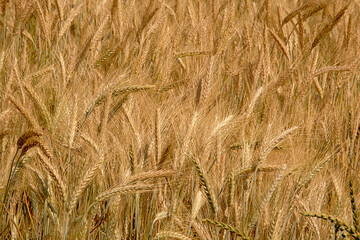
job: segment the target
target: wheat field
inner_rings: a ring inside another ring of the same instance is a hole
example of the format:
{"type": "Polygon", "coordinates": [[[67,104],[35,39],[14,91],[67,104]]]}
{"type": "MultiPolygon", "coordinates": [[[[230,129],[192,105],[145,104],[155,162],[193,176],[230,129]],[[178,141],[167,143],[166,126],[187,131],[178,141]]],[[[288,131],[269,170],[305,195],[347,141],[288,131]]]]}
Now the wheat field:
{"type": "Polygon", "coordinates": [[[360,239],[359,205],[360,135],[360,1],[258,0],[214,0],[210,1],[188,0],[0,0],[0,239],[310,239],[360,239]]]}

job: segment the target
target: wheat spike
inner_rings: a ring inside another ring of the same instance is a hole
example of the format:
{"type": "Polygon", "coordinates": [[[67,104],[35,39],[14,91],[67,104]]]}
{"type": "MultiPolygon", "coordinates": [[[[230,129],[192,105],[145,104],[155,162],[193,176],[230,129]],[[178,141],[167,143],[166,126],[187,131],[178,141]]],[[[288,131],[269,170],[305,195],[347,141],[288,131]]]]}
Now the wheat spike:
{"type": "Polygon", "coordinates": [[[102,20],[101,24],[98,29],[95,33],[92,40],[91,41],[90,47],[91,51],[95,54],[95,52],[97,49],[99,43],[101,39],[101,38],[106,26],[111,18],[111,16],[109,13],[108,16],[107,14],[103,20],[102,20]]]}
{"type": "Polygon", "coordinates": [[[294,10],[285,17],[282,22],[281,25],[282,26],[291,21],[296,15],[301,14],[301,10],[302,11],[312,6],[310,5],[312,4],[304,4],[302,5],[296,9],[294,10]]]}
{"type": "Polygon", "coordinates": [[[137,184],[139,185],[134,185],[115,187],[113,188],[100,194],[96,197],[95,201],[100,202],[117,195],[121,195],[137,193],[151,192],[156,190],[156,186],[155,185],[141,184],[137,184]]]}
{"type": "Polygon", "coordinates": [[[154,238],[155,239],[164,239],[173,238],[183,240],[190,240],[192,239],[183,234],[175,232],[169,231],[162,231],[158,233],[157,233],[154,238]]]}
{"type": "Polygon", "coordinates": [[[276,33],[270,29],[269,28],[269,32],[270,32],[272,36],[278,44],[280,47],[282,51],[288,60],[290,59],[289,53],[288,52],[286,48],[284,43],[276,33]]]}
{"type": "Polygon", "coordinates": [[[324,220],[328,220],[332,222],[332,223],[336,225],[342,230],[347,232],[356,239],[359,239],[360,237],[359,233],[353,228],[341,220],[331,215],[324,214],[320,214],[308,212],[303,212],[302,215],[306,216],[319,218],[324,220]]]}
{"type": "MultiPolygon", "coordinates": [[[[81,3],[76,9],[72,10],[72,11],[65,22],[63,24],[59,32],[58,39],[62,39],[61,38],[66,32],[69,28],[76,17],[76,16],[80,14],[82,9],[83,4],[81,3]]],[[[56,0],[58,1],[60,0],[56,0]]]]}
{"type": "Polygon", "coordinates": [[[28,110],[23,107],[21,103],[12,96],[10,95],[8,95],[8,97],[10,100],[29,123],[31,127],[37,130],[38,130],[42,129],[37,122],[30,112],[28,112],[28,110]]]}
{"type": "Polygon", "coordinates": [[[69,202],[68,209],[70,213],[75,207],[85,189],[89,186],[94,178],[95,178],[96,174],[103,163],[104,159],[104,154],[99,154],[98,159],[90,166],[76,186],[70,199],[72,200],[69,202]]]}
{"type": "MultiPolygon", "coordinates": [[[[48,160],[52,160],[53,159],[49,159],[43,152],[45,151],[39,151],[38,149],[37,154],[42,164],[47,171],[51,177],[55,182],[55,185],[61,197],[63,202],[67,199],[67,193],[65,185],[58,172],[48,160]]],[[[39,146],[41,147],[42,145],[39,141],[39,146]]]]}
{"type": "Polygon", "coordinates": [[[24,87],[27,92],[28,92],[30,97],[33,101],[36,107],[40,110],[41,114],[42,115],[43,115],[46,121],[47,126],[52,126],[52,119],[50,114],[45,105],[38,95],[30,85],[26,84],[24,84],[24,87]]]}
{"type": "Polygon", "coordinates": [[[195,167],[200,179],[200,183],[203,189],[208,201],[212,211],[214,215],[216,215],[218,211],[218,205],[212,189],[211,189],[206,176],[203,174],[205,174],[201,167],[200,166],[199,162],[194,158],[192,158],[193,164],[194,162],[195,167]]]}
{"type": "Polygon", "coordinates": [[[293,127],[289,129],[282,132],[282,133],[272,140],[271,141],[261,153],[258,159],[258,162],[260,162],[265,159],[272,150],[288,136],[294,132],[294,131],[298,129],[298,127],[293,127]]]}
{"type": "Polygon", "coordinates": [[[240,239],[248,240],[252,239],[251,238],[247,236],[247,235],[235,228],[230,225],[224,223],[219,221],[208,219],[203,219],[203,222],[206,222],[216,226],[220,228],[228,231],[235,234],[236,235],[240,237],[240,239]]]}
{"type": "Polygon", "coordinates": [[[311,47],[311,49],[315,48],[323,37],[334,28],[334,27],[340,20],[349,6],[349,4],[346,5],[346,6],[342,8],[330,22],[324,26],[316,36],[313,41],[311,47]]]}

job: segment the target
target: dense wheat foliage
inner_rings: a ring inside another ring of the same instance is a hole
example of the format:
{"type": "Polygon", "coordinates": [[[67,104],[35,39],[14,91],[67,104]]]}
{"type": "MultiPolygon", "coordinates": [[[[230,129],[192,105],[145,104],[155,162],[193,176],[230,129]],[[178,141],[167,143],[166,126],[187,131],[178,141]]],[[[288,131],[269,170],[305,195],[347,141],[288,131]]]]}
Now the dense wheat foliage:
{"type": "Polygon", "coordinates": [[[301,239],[360,239],[360,227],[357,207],[360,199],[360,145],[360,1],[254,0],[214,0],[210,1],[188,0],[11,0],[0,0],[0,239],[301,239]]]}

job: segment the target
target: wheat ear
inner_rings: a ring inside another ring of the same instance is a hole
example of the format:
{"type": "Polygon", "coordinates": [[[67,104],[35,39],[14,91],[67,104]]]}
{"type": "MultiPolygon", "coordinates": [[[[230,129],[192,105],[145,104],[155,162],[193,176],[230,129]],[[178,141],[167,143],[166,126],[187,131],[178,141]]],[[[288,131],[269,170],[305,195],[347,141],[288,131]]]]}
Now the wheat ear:
{"type": "Polygon", "coordinates": [[[216,226],[220,228],[228,231],[235,234],[236,235],[240,237],[240,239],[248,240],[252,239],[249,237],[244,233],[233,227],[232,226],[219,221],[208,219],[203,219],[203,222],[206,222],[216,226]]]}
{"type": "MultiPolygon", "coordinates": [[[[80,14],[82,7],[83,4],[81,3],[77,8],[72,11],[67,19],[64,23],[61,29],[60,29],[58,37],[59,39],[64,35],[71,25],[76,16],[80,14]]],[[[58,1],[60,0],[56,0],[58,1]]]]}
{"type": "Polygon", "coordinates": [[[99,43],[101,39],[101,38],[106,26],[111,18],[111,15],[109,14],[107,15],[106,15],[98,29],[95,33],[90,45],[90,48],[94,55],[99,43]]]}
{"type": "Polygon", "coordinates": [[[96,197],[95,201],[98,202],[104,201],[104,200],[117,195],[121,195],[137,193],[150,192],[154,191],[156,190],[156,186],[152,184],[136,184],[138,185],[133,185],[125,186],[115,187],[100,194],[96,197]]]}
{"type": "Polygon", "coordinates": [[[154,166],[152,167],[156,168],[158,163],[159,163],[160,159],[161,149],[161,129],[160,110],[158,109],[156,109],[155,120],[155,133],[154,131],[155,139],[155,159],[154,166]]]}
{"type": "Polygon", "coordinates": [[[312,5],[310,4],[304,4],[302,5],[296,9],[294,10],[286,16],[283,20],[281,24],[281,26],[283,26],[287,23],[291,21],[296,15],[301,14],[301,10],[302,11],[310,7],[312,5]]]}
{"type": "Polygon", "coordinates": [[[313,41],[311,46],[311,50],[317,46],[317,45],[324,36],[331,31],[334,27],[340,20],[349,6],[349,4],[348,4],[340,10],[336,15],[328,24],[324,26],[316,36],[313,41]]]}
{"type": "Polygon", "coordinates": [[[8,95],[8,96],[10,100],[15,106],[18,110],[28,122],[30,125],[32,127],[37,130],[38,130],[42,129],[37,122],[30,112],[22,106],[22,104],[18,102],[15,98],[10,95],[8,95]]]}
{"type": "Polygon", "coordinates": [[[359,239],[360,237],[359,233],[352,227],[347,224],[341,220],[331,215],[306,212],[300,213],[305,216],[314,217],[325,220],[328,220],[337,226],[341,231],[345,231],[347,232],[356,239],[359,239]]]}
{"type": "Polygon", "coordinates": [[[258,159],[258,162],[260,162],[265,159],[272,150],[288,136],[294,132],[294,131],[298,129],[298,127],[293,127],[289,129],[284,131],[279,135],[275,138],[271,140],[271,141],[268,145],[261,153],[258,159]]]}
{"type": "Polygon", "coordinates": [[[85,190],[90,184],[95,177],[97,172],[103,163],[104,159],[104,154],[99,154],[99,159],[97,159],[95,163],[87,170],[76,187],[69,203],[69,212],[70,212],[74,209],[82,194],[85,190]]]}
{"type": "Polygon", "coordinates": [[[190,240],[192,239],[186,236],[186,235],[175,232],[169,231],[162,231],[158,233],[157,233],[154,238],[155,239],[164,239],[173,238],[183,240],[190,240]]]}
{"type": "Polygon", "coordinates": [[[355,200],[354,194],[352,181],[350,179],[349,183],[350,195],[351,205],[353,220],[353,224],[357,232],[360,233],[359,217],[358,214],[356,205],[355,200]]]}
{"type": "Polygon", "coordinates": [[[278,44],[280,47],[282,51],[288,60],[290,59],[290,57],[285,45],[285,44],[281,39],[275,32],[270,29],[269,30],[269,31],[272,36],[278,44]]]}
{"type": "Polygon", "coordinates": [[[216,199],[212,190],[210,187],[210,186],[203,170],[201,167],[199,161],[194,158],[192,158],[193,164],[194,162],[195,167],[200,179],[200,184],[204,191],[210,206],[211,210],[215,216],[216,214],[217,216],[218,206],[216,199]]]}

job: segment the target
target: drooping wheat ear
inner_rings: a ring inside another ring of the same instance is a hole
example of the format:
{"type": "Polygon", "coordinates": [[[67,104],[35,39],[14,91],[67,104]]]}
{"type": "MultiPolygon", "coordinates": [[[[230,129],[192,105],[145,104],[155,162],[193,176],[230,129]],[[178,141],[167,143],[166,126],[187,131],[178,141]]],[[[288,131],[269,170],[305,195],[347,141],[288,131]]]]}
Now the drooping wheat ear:
{"type": "Polygon", "coordinates": [[[302,5],[288,14],[283,20],[281,24],[281,26],[283,26],[287,23],[291,21],[296,15],[301,14],[301,10],[302,11],[312,6],[311,4],[304,4],[302,5]]]}
{"type": "Polygon", "coordinates": [[[316,167],[314,167],[312,171],[307,174],[301,181],[298,185],[296,190],[294,191],[297,192],[304,186],[308,184],[317,173],[321,171],[321,170],[333,157],[335,155],[340,151],[340,147],[337,147],[333,152],[325,156],[319,163],[316,167]]]}
{"type": "Polygon", "coordinates": [[[116,115],[116,114],[121,108],[125,102],[129,100],[129,94],[126,95],[117,101],[111,108],[109,113],[108,122],[110,122],[116,115]]]}
{"type": "Polygon", "coordinates": [[[284,54],[289,61],[290,59],[290,57],[285,45],[285,44],[282,40],[275,32],[270,29],[269,30],[270,33],[274,39],[278,44],[284,54]]]}
{"type": "Polygon", "coordinates": [[[47,126],[52,126],[51,116],[44,103],[43,102],[34,90],[29,84],[24,83],[24,87],[25,89],[28,93],[34,104],[39,111],[40,113],[45,119],[47,126]]]}
{"type": "Polygon", "coordinates": [[[169,231],[162,231],[158,233],[157,233],[154,238],[155,239],[167,239],[172,238],[184,240],[190,240],[192,239],[183,234],[175,232],[169,231]]]}
{"type": "Polygon", "coordinates": [[[276,137],[270,141],[270,142],[262,151],[257,161],[258,163],[265,159],[272,150],[279,144],[288,136],[294,132],[294,131],[298,129],[298,127],[293,127],[289,129],[284,131],[276,137]]]}
{"type": "Polygon", "coordinates": [[[162,86],[158,87],[157,90],[158,93],[162,93],[170,90],[180,86],[186,83],[186,81],[182,80],[174,82],[164,85],[165,86],[162,86]]]}
{"type": "Polygon", "coordinates": [[[169,177],[175,174],[175,171],[171,170],[159,170],[157,171],[153,171],[145,172],[130,176],[125,180],[126,184],[136,183],[137,182],[149,180],[159,178],[165,177],[169,177]]]}
{"type": "Polygon", "coordinates": [[[29,76],[26,76],[25,81],[29,80],[27,79],[32,79],[40,77],[50,72],[53,72],[55,70],[54,66],[49,66],[45,68],[30,74],[29,76]]]}
{"type": "MultiPolygon", "coordinates": [[[[69,16],[64,23],[61,28],[59,32],[59,36],[58,39],[62,39],[61,38],[70,27],[73,21],[77,15],[79,15],[82,9],[83,3],[80,3],[80,4],[76,9],[72,10],[72,11],[69,16]]],[[[57,0],[57,2],[59,1],[63,1],[61,0],[57,0]]]]}
{"type": "Polygon", "coordinates": [[[19,156],[19,158],[23,157],[29,150],[33,148],[38,146],[39,144],[39,139],[37,138],[31,138],[29,139],[28,139],[21,150],[21,152],[19,156]]]}
{"type": "Polygon", "coordinates": [[[67,193],[65,185],[58,172],[49,161],[50,160],[46,154],[44,154],[43,148],[40,146],[45,146],[40,142],[39,141],[39,146],[41,150],[42,151],[38,150],[37,153],[42,164],[46,170],[54,181],[55,182],[55,186],[57,190],[60,195],[63,202],[67,199],[67,193]]]}
{"type": "Polygon", "coordinates": [[[113,91],[112,96],[113,97],[115,97],[124,94],[133,93],[135,92],[148,90],[153,89],[157,86],[153,85],[146,85],[140,86],[142,85],[136,86],[137,85],[133,86],[124,87],[118,90],[113,91]]]}
{"type": "Polygon", "coordinates": [[[232,121],[234,117],[233,115],[230,115],[228,116],[214,127],[214,128],[211,132],[211,137],[218,136],[219,133],[221,136],[221,131],[225,129],[225,127],[226,127],[231,123],[231,119],[232,121]]]}
{"type": "Polygon", "coordinates": [[[334,28],[334,27],[340,20],[349,6],[349,4],[348,4],[343,7],[330,22],[324,26],[316,36],[313,41],[311,47],[310,51],[311,50],[316,47],[322,38],[334,28]]]}
{"type": "Polygon", "coordinates": [[[101,66],[107,62],[109,62],[112,58],[116,56],[121,49],[121,46],[119,45],[115,47],[108,50],[95,61],[94,66],[95,67],[101,66]]]}
{"type": "Polygon", "coordinates": [[[248,237],[246,234],[235,228],[230,225],[226,224],[222,222],[210,219],[203,219],[203,222],[206,222],[216,226],[220,228],[230,232],[240,237],[240,239],[249,240],[253,238],[248,237]]]}
{"type": "Polygon", "coordinates": [[[36,120],[28,110],[23,107],[21,103],[12,96],[10,95],[8,95],[8,97],[10,100],[15,106],[18,110],[28,122],[32,128],[38,130],[42,129],[39,125],[36,120]]]}
{"type": "Polygon", "coordinates": [[[360,233],[359,217],[358,214],[356,205],[355,200],[353,189],[353,185],[351,179],[349,182],[350,195],[351,205],[353,220],[353,224],[357,232],[360,233]]]}
{"type": "Polygon", "coordinates": [[[80,137],[85,141],[94,149],[96,153],[99,153],[100,151],[100,149],[97,143],[89,136],[81,132],[80,133],[80,137]]]}
{"type": "MultiPolygon", "coordinates": [[[[85,118],[82,124],[83,125],[86,120],[92,112],[93,112],[95,108],[105,102],[106,98],[106,94],[114,87],[115,83],[109,83],[104,89],[101,94],[99,94],[87,109],[85,116],[85,118]]],[[[145,85],[143,86],[131,86],[122,88],[118,90],[116,90],[112,92],[112,96],[113,98],[123,94],[128,94],[133,93],[139,91],[151,89],[155,88],[155,85],[145,85]]]]}
{"type": "Polygon", "coordinates": [[[37,137],[42,136],[42,133],[32,130],[26,132],[18,139],[17,144],[17,148],[20,149],[23,147],[27,140],[33,137],[37,137]]]}
{"type": "Polygon", "coordinates": [[[94,110],[97,107],[106,101],[106,97],[107,95],[112,89],[116,84],[115,82],[110,82],[110,83],[103,87],[103,88],[101,91],[90,104],[87,108],[86,110],[85,117],[81,125],[82,126],[90,115],[94,110]]]}
{"type": "Polygon", "coordinates": [[[195,166],[195,167],[200,179],[200,184],[203,189],[208,201],[210,208],[214,215],[217,215],[218,210],[218,206],[217,201],[211,188],[205,175],[205,173],[201,167],[199,161],[194,158],[193,157],[191,158],[195,166]]]}
{"type": "Polygon", "coordinates": [[[351,66],[327,66],[329,67],[324,67],[317,70],[313,72],[313,76],[318,76],[323,74],[326,73],[334,71],[336,72],[351,71],[351,66]]]}
{"type": "Polygon", "coordinates": [[[131,185],[125,186],[115,187],[102,193],[97,196],[95,200],[96,202],[100,202],[117,195],[123,195],[137,193],[151,192],[156,191],[157,187],[156,185],[150,184],[137,184],[135,185],[131,185]]]}
{"type": "Polygon", "coordinates": [[[253,165],[255,166],[244,168],[238,169],[234,171],[234,177],[247,175],[257,170],[257,172],[270,172],[279,170],[283,167],[279,166],[268,165],[266,166],[261,166],[253,165]]]}
{"type": "Polygon", "coordinates": [[[85,173],[79,182],[76,186],[72,195],[71,200],[69,203],[69,212],[71,212],[75,207],[85,189],[87,188],[95,177],[104,160],[104,154],[100,152],[98,158],[95,162],[85,173]]]}
{"type": "Polygon", "coordinates": [[[356,239],[360,239],[360,236],[356,229],[350,226],[341,220],[331,215],[314,213],[310,212],[302,212],[304,213],[300,213],[305,216],[314,217],[325,220],[329,220],[332,223],[338,226],[338,227],[341,231],[345,231],[349,233],[350,235],[356,239]]]}
{"type": "Polygon", "coordinates": [[[313,8],[308,10],[307,12],[303,14],[303,20],[305,20],[317,13],[326,7],[329,4],[326,2],[321,2],[321,3],[317,5],[313,8]]]}
{"type": "Polygon", "coordinates": [[[181,58],[191,56],[195,56],[210,55],[211,53],[211,51],[193,51],[189,52],[183,52],[175,54],[175,58],[181,58]]]}

